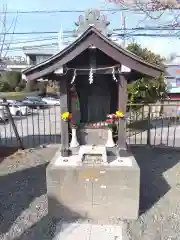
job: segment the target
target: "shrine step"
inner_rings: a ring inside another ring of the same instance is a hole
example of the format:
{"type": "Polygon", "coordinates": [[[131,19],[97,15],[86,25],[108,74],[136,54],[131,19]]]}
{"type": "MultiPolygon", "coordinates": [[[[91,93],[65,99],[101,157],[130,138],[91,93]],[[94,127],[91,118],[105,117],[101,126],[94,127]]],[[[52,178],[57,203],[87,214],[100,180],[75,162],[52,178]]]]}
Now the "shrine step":
{"type": "Polygon", "coordinates": [[[123,223],[121,223],[117,225],[105,225],[86,223],[78,223],[80,222],[72,223],[64,223],[60,222],[57,224],[55,236],[53,239],[54,240],[98,240],[96,239],[105,240],[127,240],[127,235],[125,238],[125,234],[123,231],[123,223]]]}

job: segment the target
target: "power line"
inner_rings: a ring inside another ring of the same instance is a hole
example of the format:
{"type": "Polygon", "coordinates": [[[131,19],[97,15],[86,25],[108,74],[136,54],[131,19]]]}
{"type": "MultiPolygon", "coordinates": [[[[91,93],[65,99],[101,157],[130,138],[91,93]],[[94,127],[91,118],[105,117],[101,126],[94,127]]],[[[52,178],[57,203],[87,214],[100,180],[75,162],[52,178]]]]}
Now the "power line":
{"type": "MultiPolygon", "coordinates": [[[[115,31],[123,31],[124,29],[119,28],[112,30],[114,31],[113,34],[112,35],[116,37],[121,37],[125,38],[134,37],[142,37],[140,36],[147,37],[161,37],[172,38],[177,37],[178,39],[178,33],[166,33],[162,34],[158,33],[134,33],[133,31],[129,33],[128,34],[127,30],[157,30],[169,30],[170,28],[165,27],[167,28],[153,27],[155,28],[149,27],[150,28],[146,27],[146,28],[137,27],[135,28],[125,28],[126,32],[118,33],[118,32],[116,33],[115,31]]],[[[55,36],[50,36],[52,37],[47,37],[43,38],[43,37],[27,40],[21,41],[16,40],[16,42],[15,43],[11,42],[11,46],[12,45],[23,43],[31,43],[41,41],[55,40],[58,38],[55,36]]],[[[42,47],[43,46],[53,46],[58,44],[54,42],[52,43],[35,46],[31,45],[33,46],[14,47],[12,46],[9,50],[19,51],[25,48],[33,49],[42,47]]],[[[73,38],[73,36],[64,35],[63,39],[73,38]]],[[[53,33],[51,32],[36,32],[37,34],[48,33],[53,33]]],[[[175,29],[173,28],[170,29],[174,30],[180,30],[180,27],[175,29]]],[[[63,32],[73,33],[73,31],[65,31],[63,32]]],[[[34,32],[27,32],[28,35],[29,34],[34,34],[34,32]]],[[[57,34],[59,32],[52,32],[57,34]]],[[[26,33],[22,33],[25,34],[27,34],[26,33]]],[[[4,43],[7,44],[7,42],[4,43]]],[[[15,32],[14,34],[16,34],[15,32]]],[[[20,34],[19,32],[18,34],[20,34]]],[[[69,42],[71,42],[70,40],[69,42]]]]}
{"type": "MultiPolygon", "coordinates": [[[[40,36],[34,37],[22,38],[24,37],[20,38],[16,38],[12,41],[10,42],[14,44],[14,43],[18,43],[22,41],[34,41],[39,40],[40,41],[41,40],[55,38],[59,38],[57,36],[51,35],[53,36],[49,35],[47,36],[40,36]]],[[[8,42],[11,40],[8,39],[4,42],[8,42]]]]}
{"type": "MultiPolygon", "coordinates": [[[[46,41],[55,40],[59,38],[55,37],[50,37],[52,38],[48,37],[50,38],[45,38],[35,39],[23,41],[19,41],[13,42],[14,41],[10,42],[6,42],[3,44],[11,44],[11,45],[23,43],[29,43],[33,42],[46,41]]],[[[1,45],[1,41],[0,43],[1,45]]]]}
{"type": "MultiPolygon", "coordinates": [[[[18,12],[18,14],[43,14],[58,13],[83,13],[86,11],[84,10],[58,10],[54,9],[56,10],[38,10],[26,11],[6,11],[6,14],[17,14],[17,13],[18,12]]],[[[117,8],[103,9],[97,9],[101,12],[112,12],[129,11],[133,11],[142,12],[142,10],[138,8],[134,7],[135,8],[122,7],[121,5],[121,8],[117,8]]],[[[160,12],[163,10],[150,10],[148,9],[149,12],[160,12]]],[[[179,10],[179,8],[174,8],[176,7],[172,8],[170,9],[172,10],[179,10]]],[[[5,14],[5,12],[1,11],[0,10],[0,14],[5,14]]],[[[142,4],[141,4],[142,6],[144,5],[142,4]]]]}
{"type": "MultiPolygon", "coordinates": [[[[138,34],[137,32],[137,34],[133,33],[135,34],[119,33],[121,34],[116,34],[117,37],[124,37],[129,36],[127,37],[131,36],[140,37],[140,36],[147,37],[163,37],[170,38],[177,37],[177,35],[175,34],[148,34],[142,33],[138,34]]],[[[44,46],[48,47],[51,46],[58,46],[58,43],[52,42],[54,43],[44,44],[31,46],[19,47],[12,47],[9,49],[14,50],[21,50],[27,47],[29,49],[36,49],[40,48],[44,46]]],[[[70,40],[69,43],[71,42],[70,40]]],[[[67,38],[66,36],[65,38],[67,38]]]]}
{"type": "MultiPolygon", "coordinates": [[[[86,11],[84,10],[31,10],[33,11],[7,11],[6,14],[17,14],[17,13],[18,12],[18,14],[43,14],[58,13],[83,13],[86,11]]],[[[98,11],[103,12],[114,12],[125,11],[129,11],[129,8],[128,8],[124,7],[126,8],[116,9],[118,8],[112,9],[101,9],[98,11]]],[[[134,8],[133,11],[141,11],[138,9],[134,8]]],[[[0,11],[0,14],[5,14],[4,12],[0,11]]]]}
{"type": "MultiPolygon", "coordinates": [[[[123,30],[130,31],[134,30],[138,31],[140,30],[149,31],[159,31],[157,30],[163,31],[167,31],[172,30],[170,31],[180,30],[180,27],[137,27],[133,28],[117,28],[112,30],[113,32],[116,31],[125,31],[123,30]]],[[[57,34],[60,32],[56,31],[30,31],[28,32],[9,32],[5,34],[8,35],[34,35],[38,34],[36,35],[45,34],[57,34]]],[[[74,32],[72,31],[65,31],[62,33],[66,33],[71,34],[74,32]]],[[[3,33],[0,33],[0,35],[3,35],[3,33]]],[[[73,38],[73,35],[72,36],[73,38]]]]}
{"type": "MultiPolygon", "coordinates": [[[[136,33],[133,34],[129,33],[128,35],[128,33],[125,35],[130,36],[134,36],[135,37],[140,36],[149,37],[147,36],[152,37],[168,37],[169,38],[174,37],[178,37],[177,34],[157,34],[159,33],[155,34],[149,34],[141,33],[137,34],[139,33],[135,34],[136,33]]],[[[115,34],[115,36],[124,36],[124,34],[122,33],[118,33],[120,34],[115,34]]]]}
{"type": "MultiPolygon", "coordinates": [[[[59,45],[56,43],[50,43],[48,44],[35,45],[27,48],[29,49],[27,50],[38,49],[42,49],[42,47],[57,46],[59,45]]],[[[11,47],[10,50],[24,50],[24,47],[11,47]]],[[[5,48],[4,50],[6,50],[5,48]]]]}
{"type": "MultiPolygon", "coordinates": [[[[177,35],[172,35],[164,34],[160,35],[156,34],[131,34],[133,35],[128,35],[128,37],[154,37],[169,38],[177,38],[177,35]]],[[[58,48],[58,44],[56,43],[51,43],[53,44],[48,44],[36,46],[32,46],[27,49],[36,49],[36,50],[40,49],[44,46],[45,48],[45,46],[48,47],[48,50],[50,47],[57,46],[58,48]]],[[[12,47],[7,51],[9,52],[22,51],[24,50],[23,47],[12,47]]],[[[122,34],[118,34],[117,38],[118,37],[122,37],[124,35],[122,34]]],[[[71,43],[70,41],[69,44],[71,43]]]]}
{"type": "MultiPolygon", "coordinates": [[[[133,30],[139,31],[140,30],[155,31],[159,31],[157,30],[163,31],[167,31],[171,30],[172,31],[176,30],[180,30],[180,27],[136,27],[134,28],[126,28],[125,30],[129,31],[130,29],[130,31],[133,30]]],[[[113,31],[122,31],[125,29],[123,28],[115,28],[117,29],[113,29],[113,31]]]]}
{"type": "MultiPolygon", "coordinates": [[[[33,10],[31,11],[18,11],[18,15],[19,14],[42,14],[57,13],[83,13],[86,11],[84,10],[33,10]]],[[[119,11],[121,10],[119,9],[111,9],[105,10],[103,9],[99,11],[104,12],[119,11]]],[[[5,13],[9,14],[13,14],[17,13],[17,11],[8,11],[5,13]]],[[[5,12],[0,12],[2,14],[5,12]]]]}
{"type": "MultiPolygon", "coordinates": [[[[42,32],[38,31],[37,32],[35,31],[32,31],[28,32],[13,32],[15,33],[11,32],[6,33],[6,35],[13,35],[11,34],[16,35],[24,35],[35,34],[33,35],[40,34],[56,34],[60,32],[56,31],[40,31],[42,32]]],[[[64,33],[71,33],[74,31],[67,31],[64,33]]],[[[3,33],[0,33],[0,35],[3,35],[3,33]]]]}

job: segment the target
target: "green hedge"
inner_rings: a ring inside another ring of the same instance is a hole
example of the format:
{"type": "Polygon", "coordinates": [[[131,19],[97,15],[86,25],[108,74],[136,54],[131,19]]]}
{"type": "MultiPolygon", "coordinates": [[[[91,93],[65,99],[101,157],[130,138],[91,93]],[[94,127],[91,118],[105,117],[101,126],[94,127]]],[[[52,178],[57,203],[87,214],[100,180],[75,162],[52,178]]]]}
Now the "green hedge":
{"type": "Polygon", "coordinates": [[[30,93],[24,92],[2,92],[0,93],[0,97],[4,97],[11,100],[21,100],[27,96],[36,96],[40,93],[36,91],[34,92],[28,92],[30,93]]]}

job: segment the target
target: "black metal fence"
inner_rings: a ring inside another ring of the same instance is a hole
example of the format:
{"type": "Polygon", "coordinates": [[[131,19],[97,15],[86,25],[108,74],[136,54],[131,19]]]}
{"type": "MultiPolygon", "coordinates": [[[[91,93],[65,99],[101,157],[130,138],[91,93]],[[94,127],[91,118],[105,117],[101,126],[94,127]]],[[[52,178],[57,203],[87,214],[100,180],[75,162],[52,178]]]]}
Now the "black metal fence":
{"type": "Polygon", "coordinates": [[[146,105],[132,105],[128,107],[133,110],[130,110],[128,114],[127,121],[127,140],[128,144],[145,144],[153,146],[157,146],[162,145],[160,146],[175,147],[180,147],[180,117],[179,112],[180,106],[180,102],[176,101],[177,102],[171,102],[169,101],[162,104],[146,105]]]}
{"type": "MultiPolygon", "coordinates": [[[[0,145],[24,147],[26,148],[37,147],[41,145],[55,144],[59,144],[61,140],[60,117],[60,106],[48,106],[44,107],[38,106],[19,106],[15,107],[7,103],[0,103],[0,145]]],[[[180,147],[180,119],[178,116],[178,109],[180,106],[180,102],[165,102],[167,103],[156,105],[144,105],[140,104],[127,106],[129,110],[127,113],[127,140],[128,144],[139,144],[156,146],[161,145],[175,147],[180,147]]]]}
{"type": "Polygon", "coordinates": [[[52,106],[48,105],[44,106],[30,106],[24,105],[15,107],[11,104],[3,103],[5,104],[0,104],[0,108],[4,107],[3,108],[4,113],[5,111],[5,116],[1,117],[0,128],[0,144],[2,145],[15,146],[28,148],[37,147],[41,145],[60,143],[61,134],[60,127],[60,106],[52,106]],[[7,112],[9,108],[9,113],[7,112]]]}

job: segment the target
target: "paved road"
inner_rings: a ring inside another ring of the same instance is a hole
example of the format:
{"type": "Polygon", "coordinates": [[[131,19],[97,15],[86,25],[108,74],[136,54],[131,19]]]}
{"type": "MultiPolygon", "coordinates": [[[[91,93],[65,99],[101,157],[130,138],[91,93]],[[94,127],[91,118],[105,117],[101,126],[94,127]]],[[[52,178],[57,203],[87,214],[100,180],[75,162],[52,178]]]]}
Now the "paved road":
{"type": "MultiPolygon", "coordinates": [[[[33,110],[31,115],[24,117],[14,117],[16,126],[20,136],[22,139],[25,145],[27,145],[31,147],[39,145],[46,143],[46,144],[55,143],[60,141],[60,108],[58,105],[57,107],[53,107],[48,109],[42,110],[36,111],[38,110],[33,110]]],[[[7,144],[11,144],[16,145],[17,143],[13,129],[11,123],[6,123],[8,124],[1,124],[0,127],[0,135],[1,143],[7,144]]]]}

